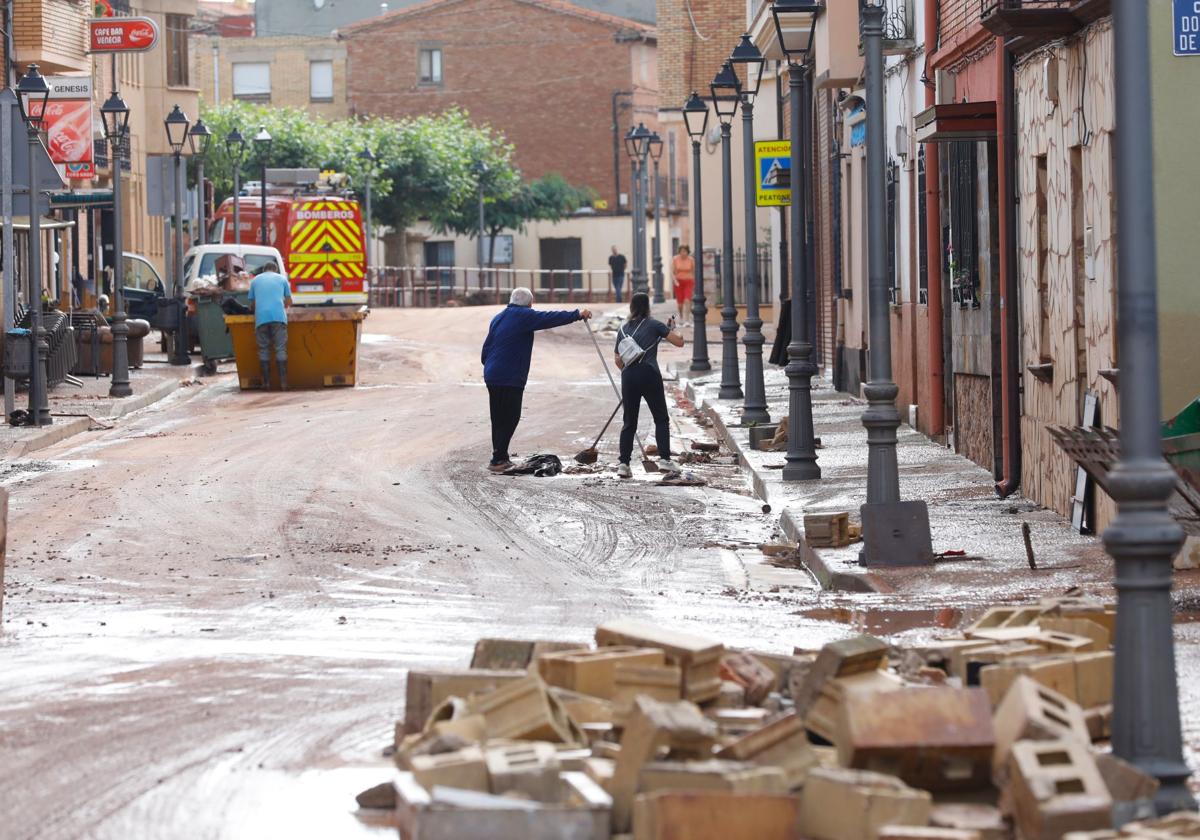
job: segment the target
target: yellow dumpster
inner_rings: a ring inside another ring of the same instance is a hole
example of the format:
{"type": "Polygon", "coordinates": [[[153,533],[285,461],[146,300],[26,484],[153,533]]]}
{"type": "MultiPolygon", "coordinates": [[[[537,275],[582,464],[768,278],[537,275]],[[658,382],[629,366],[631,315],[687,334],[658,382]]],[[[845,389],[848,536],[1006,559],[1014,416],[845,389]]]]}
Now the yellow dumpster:
{"type": "MultiPolygon", "coordinates": [[[[352,386],[356,384],[357,370],[357,355],[363,322],[369,310],[365,307],[293,307],[288,312],[288,388],[319,388],[331,386],[352,386]]],[[[260,367],[255,336],[254,314],[242,315],[225,315],[225,321],[229,329],[241,390],[256,387],[260,377],[260,367]]],[[[272,387],[277,386],[276,373],[272,364],[272,387]]]]}

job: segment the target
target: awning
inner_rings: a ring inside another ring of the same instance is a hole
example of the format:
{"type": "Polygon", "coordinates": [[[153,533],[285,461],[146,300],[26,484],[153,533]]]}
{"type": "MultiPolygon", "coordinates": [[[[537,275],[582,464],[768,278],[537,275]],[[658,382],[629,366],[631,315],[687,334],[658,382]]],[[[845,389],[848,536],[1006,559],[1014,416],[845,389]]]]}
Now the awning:
{"type": "Polygon", "coordinates": [[[57,208],[88,207],[93,206],[111,206],[113,202],[113,193],[111,189],[102,189],[98,190],[78,191],[50,194],[50,207],[57,208]]]}
{"type": "MultiPolygon", "coordinates": [[[[66,221],[42,217],[40,226],[42,230],[70,228],[77,224],[73,221],[66,221]]],[[[29,216],[13,216],[13,228],[17,231],[29,231],[29,216]]]]}
{"type": "Polygon", "coordinates": [[[934,106],[914,116],[914,131],[918,143],[994,139],[997,134],[997,114],[995,101],[951,103],[934,106]]]}

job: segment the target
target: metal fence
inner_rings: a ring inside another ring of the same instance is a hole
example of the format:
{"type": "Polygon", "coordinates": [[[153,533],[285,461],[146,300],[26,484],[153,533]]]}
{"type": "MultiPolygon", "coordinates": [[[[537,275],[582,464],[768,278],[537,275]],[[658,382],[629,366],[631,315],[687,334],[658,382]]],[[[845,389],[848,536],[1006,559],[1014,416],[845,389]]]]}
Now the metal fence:
{"type": "Polygon", "coordinates": [[[614,301],[610,270],[606,269],[584,270],[547,270],[495,268],[402,266],[370,269],[368,279],[370,284],[369,301],[373,307],[434,307],[446,305],[492,305],[506,302],[513,288],[526,287],[532,291],[537,302],[548,303],[593,303],[614,301]]]}

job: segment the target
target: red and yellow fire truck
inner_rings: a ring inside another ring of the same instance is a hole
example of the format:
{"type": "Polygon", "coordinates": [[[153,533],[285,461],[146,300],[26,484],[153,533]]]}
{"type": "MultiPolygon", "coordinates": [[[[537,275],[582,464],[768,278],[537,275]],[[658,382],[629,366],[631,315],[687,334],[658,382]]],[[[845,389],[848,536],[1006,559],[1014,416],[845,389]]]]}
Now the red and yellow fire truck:
{"type": "MultiPolygon", "coordinates": [[[[367,267],[362,218],[359,203],[338,190],[346,184],[344,176],[312,170],[268,170],[269,181],[266,198],[267,235],[265,243],[278,249],[285,263],[283,269],[290,281],[295,305],[362,305],[368,301],[367,267]]],[[[262,197],[255,185],[250,185],[251,194],[238,197],[240,237],[236,237],[233,227],[234,199],[226,199],[215,212],[208,242],[262,244],[262,197]]]]}

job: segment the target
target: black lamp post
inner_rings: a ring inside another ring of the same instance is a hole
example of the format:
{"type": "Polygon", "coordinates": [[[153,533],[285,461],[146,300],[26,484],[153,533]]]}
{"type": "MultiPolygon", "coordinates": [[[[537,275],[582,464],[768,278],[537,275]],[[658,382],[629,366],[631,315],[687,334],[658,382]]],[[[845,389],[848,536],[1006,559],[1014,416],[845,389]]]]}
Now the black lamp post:
{"type": "Polygon", "coordinates": [[[636,127],[631,129],[625,138],[626,151],[631,161],[633,172],[633,270],[631,278],[631,289],[633,293],[647,291],[646,286],[645,232],[646,198],[644,182],[646,162],[650,147],[651,132],[640,122],[636,127]]]}
{"type": "Polygon", "coordinates": [[[370,258],[373,241],[372,232],[372,182],[374,166],[377,158],[368,147],[358,153],[357,157],[362,163],[365,168],[365,196],[364,219],[365,249],[364,277],[367,277],[370,269],[370,258]]]}
{"type": "Polygon", "coordinates": [[[813,480],[822,477],[815,449],[815,436],[811,396],[812,378],[818,371],[813,359],[813,342],[809,332],[808,291],[813,279],[807,273],[809,244],[806,237],[810,187],[808,179],[810,98],[811,94],[808,60],[816,18],[824,4],[811,0],[775,0],[772,10],[779,45],[789,62],[789,96],[791,151],[790,181],[792,257],[790,261],[790,319],[792,327],[786,370],[789,381],[788,449],[782,478],[786,481],[813,480]]]}
{"type": "Polygon", "coordinates": [[[769,423],[770,417],[766,403],[762,350],[764,342],[759,308],[760,290],[760,279],[757,256],[757,178],[755,159],[753,123],[753,106],[761,81],[765,59],[748,35],[743,35],[730,57],[731,66],[741,82],[741,90],[744,166],[744,204],[746,244],[745,267],[746,313],[743,341],[745,348],[745,396],[743,404],[742,421],[745,425],[769,423]]]}
{"type": "Polygon", "coordinates": [[[489,170],[488,165],[482,161],[475,161],[471,168],[476,177],[477,183],[478,205],[478,227],[477,260],[480,277],[480,287],[483,287],[483,271],[485,263],[484,237],[486,220],[485,215],[485,197],[484,192],[485,178],[489,170]]]}
{"type": "Polygon", "coordinates": [[[653,241],[654,303],[662,303],[664,299],[663,257],[661,239],[661,217],[659,171],[659,163],[663,149],[663,142],[657,131],[650,134],[649,145],[649,155],[652,162],[653,174],[653,195],[655,230],[653,241]]]}
{"type": "Polygon", "coordinates": [[[892,380],[890,336],[890,294],[887,273],[885,182],[885,105],[882,44],[885,11],[881,0],[860,0],[860,29],[865,57],[867,206],[869,355],[869,380],[863,389],[869,403],[861,419],[867,431],[868,455],[867,504],[898,502],[900,498],[897,458],[897,430],[900,420],[895,401],[899,389],[892,380]]]}
{"type": "Polygon", "coordinates": [[[260,189],[260,244],[268,245],[267,200],[267,165],[273,138],[264,126],[260,126],[259,130],[253,140],[261,172],[260,189]]]}
{"type": "Polygon", "coordinates": [[[684,120],[692,147],[693,191],[693,246],[696,274],[692,303],[693,321],[693,350],[690,371],[701,372],[712,370],[709,360],[706,329],[707,311],[704,287],[704,274],[701,185],[701,141],[707,129],[709,111],[706,104],[697,93],[693,92],[682,109],[684,120]]]}
{"type": "MultiPolygon", "coordinates": [[[[1117,322],[1122,373],[1120,395],[1121,459],[1111,475],[1110,491],[1117,504],[1118,515],[1102,537],[1116,567],[1115,587],[1118,593],[1112,733],[1113,753],[1159,779],[1155,803],[1159,815],[1182,809],[1196,810],[1196,803],[1188,789],[1189,768],[1183,759],[1171,605],[1172,559],[1183,540],[1183,533],[1168,511],[1167,502],[1178,479],[1163,459],[1160,426],[1160,393],[1154,181],[1148,4],[1141,0],[1116,0],[1113,5],[1116,120],[1121,132],[1116,147],[1116,178],[1118,247],[1117,322]]],[[[1118,823],[1130,816],[1118,814],[1118,823]]]]}
{"type": "Polygon", "coordinates": [[[37,155],[41,147],[40,135],[50,91],[48,83],[38,70],[38,64],[30,64],[17,86],[18,102],[27,129],[29,188],[29,230],[28,291],[31,320],[31,367],[28,414],[33,424],[39,426],[50,425],[53,421],[49,410],[47,378],[49,346],[42,322],[42,305],[41,228],[41,193],[37,180],[37,155]]]}
{"type": "Polygon", "coordinates": [[[128,363],[128,327],[123,295],[124,272],[123,267],[123,233],[121,171],[121,159],[128,130],[129,108],[115,89],[100,109],[106,138],[111,146],[113,206],[113,313],[110,327],[112,338],[112,369],[109,393],[110,397],[119,398],[132,396],[128,363]]]}
{"type": "Polygon", "coordinates": [[[722,211],[723,233],[722,258],[722,320],[720,328],[722,335],[722,378],[718,395],[719,399],[739,399],[743,397],[738,366],[736,306],[734,302],[732,197],[731,172],[731,123],[740,100],[740,81],[727,60],[710,85],[711,99],[721,127],[722,179],[722,211]]]}
{"type": "Polygon", "coordinates": [[[211,140],[212,134],[201,118],[189,130],[188,138],[191,151],[196,160],[198,196],[197,207],[197,227],[198,231],[197,244],[205,244],[207,238],[206,234],[204,168],[205,160],[211,140]]]}
{"type": "Polygon", "coordinates": [[[247,141],[236,126],[227,135],[225,139],[226,148],[232,164],[234,184],[233,193],[233,210],[234,244],[240,244],[240,186],[241,168],[244,161],[247,149],[247,141]]]}
{"type": "Polygon", "coordinates": [[[170,361],[174,365],[190,365],[188,333],[184,297],[183,263],[184,259],[183,226],[182,153],[184,146],[188,141],[189,120],[179,106],[175,105],[164,121],[168,141],[173,157],[175,235],[174,240],[174,296],[176,301],[178,321],[170,361]]]}

